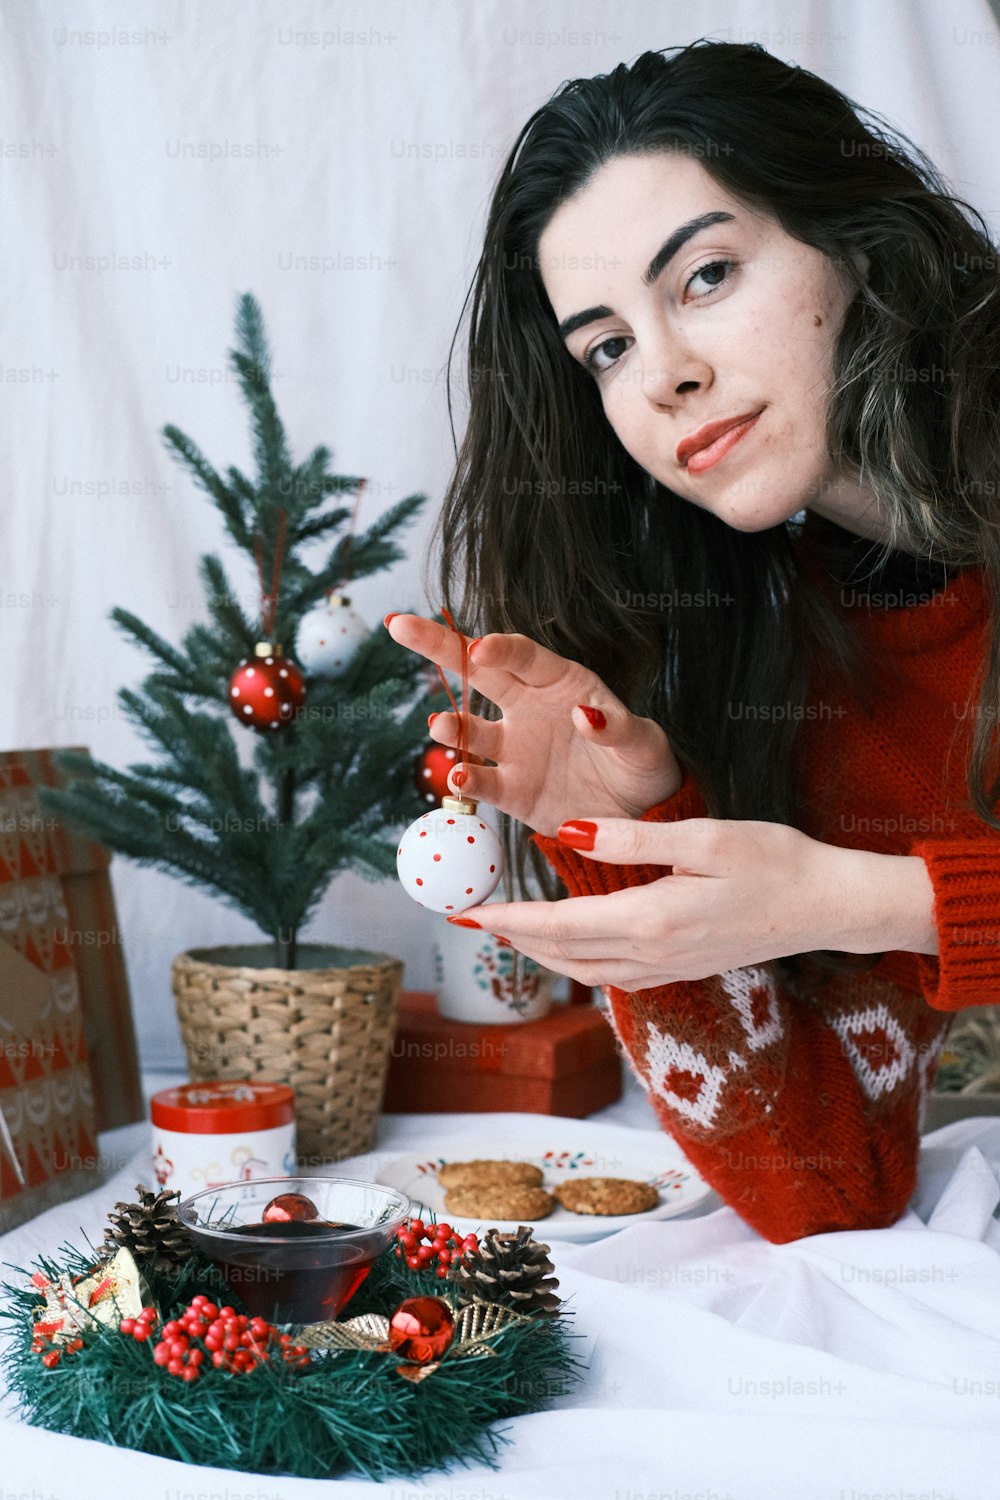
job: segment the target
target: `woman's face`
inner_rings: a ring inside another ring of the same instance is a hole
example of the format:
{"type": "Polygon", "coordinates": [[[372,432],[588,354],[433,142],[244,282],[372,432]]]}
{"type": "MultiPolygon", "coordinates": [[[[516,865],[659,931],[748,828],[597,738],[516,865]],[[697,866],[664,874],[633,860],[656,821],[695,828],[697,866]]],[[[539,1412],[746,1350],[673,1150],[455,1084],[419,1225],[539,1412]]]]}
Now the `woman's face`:
{"type": "Polygon", "coordinates": [[[694,158],[669,152],[614,158],[556,211],[539,240],[541,277],[570,354],[594,375],[608,421],[631,456],[658,481],[740,531],[758,531],[776,525],[841,487],[829,460],[825,432],[835,339],[852,292],[827,256],[787,235],[775,222],[730,197],[694,158]],[[696,453],[680,445],[709,424],[730,424],[738,417],[755,418],[707,448],[701,432],[696,453]],[[707,216],[714,220],[691,233],[690,222],[707,216]]]}

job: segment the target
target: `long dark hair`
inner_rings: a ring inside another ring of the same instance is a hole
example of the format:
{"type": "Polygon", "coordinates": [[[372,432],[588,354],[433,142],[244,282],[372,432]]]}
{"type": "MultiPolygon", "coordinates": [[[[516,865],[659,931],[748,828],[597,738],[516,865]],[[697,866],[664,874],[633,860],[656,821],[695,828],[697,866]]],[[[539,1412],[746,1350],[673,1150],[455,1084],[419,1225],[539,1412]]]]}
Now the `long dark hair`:
{"type": "MultiPolygon", "coordinates": [[[[433,540],[440,548],[439,587],[454,618],[471,633],[521,632],[595,671],[634,712],[657,720],[701,789],[712,816],[799,824],[802,807],[796,756],[801,714],[763,718],[732,714],[732,703],[805,704],[812,665],[819,660],[871,711],[870,680],[831,588],[845,559],[844,533],[829,527],[819,573],[804,564],[797,521],[743,534],[653,479],[627,454],[605,418],[596,384],[563,347],[539,272],[538,240],[556,210],[613,157],[670,150],[694,155],[727,193],[773,216],[786,233],[828,255],[855,288],[836,343],[827,432],[830,454],[873,488],[891,528],[884,554],[906,537],[943,566],[981,565],[992,618],[968,770],[970,805],[994,829],[1000,774],[988,769],[1000,697],[1000,647],[996,626],[1000,580],[1000,282],[997,253],[982,215],[953,195],[933,165],[913,144],[816,75],[772,57],[761,45],[702,41],[649,53],[604,75],[568,82],[528,120],[511,149],[492,196],[482,254],[467,296],[469,419],[433,540]],[[704,607],[659,607],[683,594],[703,597],[704,607]],[[852,259],[861,250],[870,260],[865,276],[852,259]]],[[[505,838],[523,889],[527,862],[546,895],[561,891],[525,831],[504,820],[505,838]]],[[[489,718],[494,711],[476,694],[471,706],[489,718]]],[[[798,965],[785,959],[779,972],[793,978],[798,965]]]]}

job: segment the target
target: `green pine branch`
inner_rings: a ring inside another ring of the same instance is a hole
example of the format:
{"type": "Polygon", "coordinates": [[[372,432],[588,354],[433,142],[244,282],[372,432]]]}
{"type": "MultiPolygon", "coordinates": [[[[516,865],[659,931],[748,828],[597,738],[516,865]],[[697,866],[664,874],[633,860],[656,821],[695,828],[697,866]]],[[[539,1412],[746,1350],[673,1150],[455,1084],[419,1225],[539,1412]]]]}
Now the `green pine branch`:
{"type": "Polygon", "coordinates": [[[128,611],[117,607],[111,611],[111,619],[122,629],[123,633],[131,635],[136,642],[144,646],[178,674],[182,675],[189,670],[189,664],[183,656],[153,630],[128,611]]]}
{"type": "MultiPolygon", "coordinates": [[[[68,784],[41,794],[53,809],[134,862],[170,872],[189,885],[213,892],[279,942],[279,962],[292,963],[298,931],[319,908],[331,879],[347,868],[372,881],[392,877],[399,830],[423,809],[412,781],[413,762],[425,743],[427,712],[448,706],[443,691],[428,692],[423,661],[398,648],[377,624],[339,680],[311,678],[301,716],[277,731],[258,735],[238,724],[229,707],[228,685],[233,670],[261,637],[261,614],[246,608],[235,588],[229,559],[210,552],[200,559],[199,574],[206,598],[206,618],[190,624],[178,648],[124,608],[111,611],[112,622],[155,662],[138,690],[122,687],[117,699],[150,753],[122,772],[78,751],[56,754],[68,784]]],[[[405,555],[399,537],[427,500],[412,494],[393,506],[356,537],[347,536],[362,478],[332,473],[332,449],[320,443],[295,465],[271,388],[271,358],[260,307],[247,293],[236,304],[236,345],[229,354],[249,416],[255,473],[215,466],[192,438],[171,424],[162,428],[165,447],[217,507],[252,589],[259,589],[257,546],[268,590],[284,511],[285,541],[276,624],[277,638],[291,654],[304,614],[334,588],[390,568],[405,555]],[[316,540],[328,541],[325,559],[311,567],[302,554],[316,540]]]]}
{"type": "MultiPolygon", "coordinates": [[[[589,1368],[568,1302],[554,1316],[521,1317],[487,1338],[491,1357],[468,1357],[452,1347],[425,1381],[406,1383],[397,1372],[400,1357],[373,1350],[316,1350],[303,1367],[273,1357],[245,1376],[213,1369],[207,1356],[197,1379],[185,1383],[154,1362],[150,1347],[100,1324],[83,1333],[83,1348],[47,1369],[31,1346],[39,1295],[30,1278],[37,1269],[55,1283],[65,1271],[77,1279],[93,1269],[95,1249],[63,1244],[57,1252],[9,1269],[9,1279],[0,1288],[0,1372],[25,1421],[33,1427],[194,1464],[227,1468],[237,1475],[292,1476],[321,1483],[359,1476],[370,1481],[419,1483],[424,1476],[479,1464],[497,1472],[513,1418],[542,1410],[573,1395],[589,1368]]],[[[456,1314],[460,1304],[456,1286],[427,1269],[412,1272],[389,1245],[379,1256],[343,1314],[345,1319],[371,1312],[388,1318],[403,1299],[430,1294],[444,1296],[456,1314]]],[[[196,1292],[244,1309],[239,1293],[198,1250],[170,1273],[146,1267],[149,1301],[156,1306],[161,1324],[179,1317],[196,1292]]]]}
{"type": "MultiPolygon", "coordinates": [[[[237,349],[230,352],[231,362],[238,374],[240,384],[250,407],[254,439],[254,456],[258,467],[261,487],[276,504],[282,493],[282,482],[293,470],[285,432],[266,378],[266,370],[253,357],[249,358],[237,349]]],[[[301,503],[300,497],[290,493],[281,500],[292,515],[301,503]]]]}
{"type": "Polygon", "coordinates": [[[174,426],[168,424],[163,431],[167,447],[191,472],[199,484],[215,501],[234,540],[240,547],[250,547],[250,539],[244,511],[243,498],[234,490],[226,486],[218,474],[194,442],[174,426]]]}
{"type": "Polygon", "coordinates": [[[328,535],[330,531],[338,530],[350,516],[351,512],[346,508],[342,508],[325,515],[301,522],[296,529],[295,540],[299,542],[311,540],[328,535]]]}
{"type": "Polygon", "coordinates": [[[241,607],[231,586],[221,560],[213,554],[206,554],[200,559],[199,570],[206,591],[209,610],[220,629],[228,640],[232,648],[250,651],[258,635],[257,627],[246,615],[241,607]]]}
{"type": "Polygon", "coordinates": [[[168,811],[162,805],[159,813],[150,806],[149,789],[106,769],[103,788],[40,789],[41,805],[140,864],[172,874],[196,889],[211,888],[225,903],[265,929],[278,928],[272,904],[260,898],[259,866],[248,867],[227,848],[220,848],[218,841],[200,840],[183,827],[175,805],[168,811]],[[113,781],[121,787],[122,797],[116,801],[108,795],[107,785],[113,781]]]}

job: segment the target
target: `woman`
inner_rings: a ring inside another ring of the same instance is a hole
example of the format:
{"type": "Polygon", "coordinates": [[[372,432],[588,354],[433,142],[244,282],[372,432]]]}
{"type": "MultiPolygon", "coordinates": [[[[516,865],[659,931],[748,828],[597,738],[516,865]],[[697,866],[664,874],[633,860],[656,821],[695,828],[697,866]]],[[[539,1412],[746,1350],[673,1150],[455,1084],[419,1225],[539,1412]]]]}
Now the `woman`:
{"type": "MultiPolygon", "coordinates": [[[[920,1120],[951,1012],[1000,999],[1000,848],[994,731],[1000,696],[1000,648],[994,621],[1000,571],[1000,277],[985,222],[950,195],[928,160],[822,80],[751,45],[700,42],[566,85],[525,125],[498,179],[471,298],[469,423],[441,519],[443,590],[454,618],[484,634],[470,651],[471,684],[503,717],[471,717],[470,760],[450,780],[515,819],[565,883],[569,900],[492,903],[449,920],[482,923],[546,966],[605,989],[622,1048],[666,1128],[725,1200],[774,1243],[829,1229],[888,1226],[904,1212],[915,1185],[920,1120]]],[[[431,620],[390,616],[393,639],[454,671],[458,638],[431,620]]],[[[440,744],[459,745],[456,716],[436,715],[430,733],[440,744]]]]}

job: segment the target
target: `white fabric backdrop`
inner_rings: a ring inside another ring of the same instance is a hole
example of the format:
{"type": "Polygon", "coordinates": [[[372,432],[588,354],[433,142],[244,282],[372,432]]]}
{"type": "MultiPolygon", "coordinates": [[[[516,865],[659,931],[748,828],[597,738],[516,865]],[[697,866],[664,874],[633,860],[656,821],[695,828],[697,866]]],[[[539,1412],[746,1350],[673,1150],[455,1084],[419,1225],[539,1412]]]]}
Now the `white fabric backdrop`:
{"type": "MultiPolygon", "coordinates": [[[[410,532],[410,559],[390,578],[354,588],[358,609],[375,626],[389,607],[427,608],[419,569],[430,520],[448,477],[451,453],[443,380],[444,359],[475,259],[492,182],[520,125],[566,78],[599,73],[643,51],[706,37],[753,40],[818,72],[910,133],[981,211],[1000,219],[995,117],[1000,89],[1000,31],[986,0],[843,0],[843,4],[700,0],[655,5],[646,0],[467,0],[157,3],[147,0],[3,0],[0,103],[5,441],[0,446],[0,634],[5,677],[0,748],[87,743],[98,756],[123,767],[147,751],[116,705],[118,687],[138,684],[150,663],[108,624],[111,606],[128,607],[173,641],[204,614],[196,560],[226,542],[213,506],[164,453],[159,430],[173,421],[218,464],[249,462],[246,414],[226,368],[235,295],[249,288],[261,299],[275,354],[277,397],[297,454],[327,441],[340,471],[370,475],[362,525],[405,493],[426,491],[426,520],[410,532]]],[[[116,860],[114,880],[144,1057],[153,1066],[181,1059],[169,988],[169,959],[186,946],[258,940],[250,923],[165,875],[116,860]]],[[[389,930],[411,986],[431,985],[431,926],[391,883],[377,888],[348,873],[336,880],[305,938],[382,948],[389,930]]]]}

